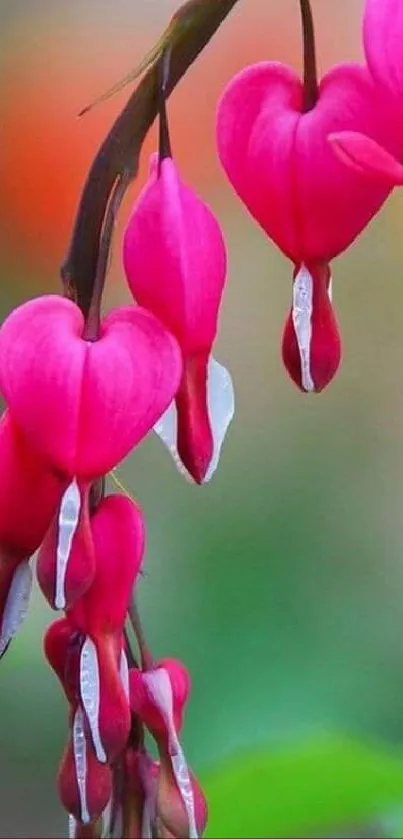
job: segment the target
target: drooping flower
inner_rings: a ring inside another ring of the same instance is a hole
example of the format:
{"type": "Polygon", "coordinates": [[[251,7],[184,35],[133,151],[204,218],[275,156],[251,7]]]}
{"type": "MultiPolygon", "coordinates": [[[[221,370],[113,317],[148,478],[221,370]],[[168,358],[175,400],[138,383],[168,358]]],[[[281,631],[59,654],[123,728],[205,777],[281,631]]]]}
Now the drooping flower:
{"type": "Polygon", "coordinates": [[[184,808],[186,819],[185,836],[195,839],[199,836],[196,813],[196,809],[190,773],[182,747],[179,740],[179,735],[182,724],[184,707],[190,691],[190,680],[186,669],[181,662],[171,659],[165,659],[146,670],[131,668],[129,672],[130,700],[132,711],[148,729],[157,743],[163,770],[159,773],[156,795],[157,806],[160,796],[165,800],[166,787],[175,786],[184,808]],[[161,783],[164,788],[161,793],[160,789],[161,783]]]}
{"type": "Polygon", "coordinates": [[[184,361],[183,376],[175,400],[154,428],[171,452],[179,469],[188,473],[199,484],[209,481],[217,467],[223,441],[234,412],[234,397],[232,381],[228,371],[212,357],[212,352],[217,330],[220,305],[226,277],[227,261],[224,239],[218,222],[208,207],[181,178],[171,155],[168,142],[169,153],[152,156],[149,180],[135,205],[124,234],[123,249],[124,267],[130,288],[138,303],[153,312],[172,332],[180,344],[184,361]]]}
{"type": "Polygon", "coordinates": [[[142,514],[136,505],[127,497],[120,495],[112,495],[103,499],[91,519],[91,527],[95,551],[96,565],[94,580],[88,591],[68,612],[70,625],[84,637],[80,656],[79,679],[79,694],[81,703],[87,718],[96,755],[100,762],[113,761],[125,746],[130,730],[130,717],[128,668],[124,645],[123,630],[133,588],[142,562],[145,535],[142,514]]]}
{"type": "Polygon", "coordinates": [[[20,430],[12,420],[7,410],[0,420],[0,634],[0,657],[4,652],[20,626],[26,613],[32,580],[32,574],[29,561],[43,539],[66,485],[60,478],[32,448],[20,430]]]}
{"type": "Polygon", "coordinates": [[[69,703],[69,732],[67,744],[59,769],[57,784],[62,803],[73,818],[82,824],[89,824],[99,819],[107,805],[112,793],[112,774],[109,764],[98,762],[92,739],[89,725],[80,702],[79,693],[77,688],[80,657],[83,639],[71,626],[68,620],[64,618],[53,623],[46,632],[44,643],[46,657],[59,679],[69,703]]]}
{"type": "MultiPolygon", "coordinates": [[[[358,172],[346,167],[333,152],[328,141],[328,135],[340,131],[359,131],[376,140],[394,155],[402,148],[403,130],[397,127],[395,103],[385,90],[376,84],[365,67],[352,64],[342,64],[331,69],[318,84],[307,73],[307,52],[305,56],[305,76],[304,83],[290,67],[274,62],[265,62],[246,68],[232,80],[222,96],[218,109],[217,138],[220,159],[232,185],[254,218],[295,266],[293,301],[283,340],[283,357],[290,374],[303,391],[319,391],[328,384],[338,367],[341,353],[340,341],[329,295],[330,262],[351,244],[379,209],[389,194],[390,185],[363,179],[358,172]],[[312,98],[312,81],[316,91],[312,98]]],[[[314,56],[313,30],[311,36],[311,72],[314,56]]]]}
{"type": "Polygon", "coordinates": [[[9,407],[10,415],[30,444],[51,470],[56,470],[67,484],[53,528],[40,557],[39,578],[50,601],[58,608],[70,605],[90,584],[94,570],[94,558],[88,531],[88,497],[91,484],[110,470],[145,436],[169,405],[178,388],[182,370],[180,350],[174,338],[152,314],[138,307],[121,308],[109,314],[102,322],[99,340],[85,340],[83,315],[71,300],[50,295],[28,302],[12,312],[0,329],[0,387],[9,407]],[[49,591],[52,577],[55,581],[54,592],[49,591]],[[69,565],[73,552],[74,556],[70,570],[69,565]]]}

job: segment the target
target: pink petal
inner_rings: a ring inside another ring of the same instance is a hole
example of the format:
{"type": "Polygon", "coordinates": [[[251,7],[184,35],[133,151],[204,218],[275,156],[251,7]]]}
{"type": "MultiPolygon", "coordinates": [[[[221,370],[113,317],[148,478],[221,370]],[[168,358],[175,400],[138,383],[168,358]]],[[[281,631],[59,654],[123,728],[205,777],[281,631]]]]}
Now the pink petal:
{"type": "Polygon", "coordinates": [[[359,173],[347,167],[333,154],[327,139],[328,135],[342,131],[358,131],[373,138],[395,156],[403,151],[403,128],[398,119],[396,109],[384,90],[375,85],[366,69],[357,65],[341,65],[331,70],[321,81],[318,104],[310,111],[302,114],[302,83],[292,69],[276,63],[262,63],[248,68],[235,77],[224,93],[218,109],[217,138],[221,161],[234,188],[255,218],[283,252],[297,264],[331,260],[351,243],[379,209],[389,193],[388,185],[363,179],[359,173]]]}
{"type": "Polygon", "coordinates": [[[67,299],[49,295],[29,302],[19,307],[7,318],[0,331],[0,385],[13,417],[35,447],[52,464],[70,476],[96,477],[108,472],[147,434],[173,398],[179,385],[182,366],[179,348],[174,339],[151,314],[135,306],[116,310],[103,321],[100,340],[93,343],[82,340],[83,318],[77,306],[67,299]]]}
{"type": "Polygon", "coordinates": [[[403,185],[403,167],[394,157],[375,141],[368,137],[357,132],[349,132],[345,131],[329,135],[329,142],[340,160],[365,176],[376,179],[388,185],[403,185]]]}
{"type": "Polygon", "coordinates": [[[130,288],[137,302],[154,313],[177,338],[185,355],[210,351],[216,334],[218,314],[226,275],[226,250],[220,226],[208,207],[180,178],[175,164],[169,157],[162,162],[160,175],[153,165],[150,179],[133,210],[124,235],[123,260],[130,288]]]}
{"type": "Polygon", "coordinates": [[[402,49],[403,27],[403,8],[401,0],[366,0],[363,24],[363,36],[365,53],[369,68],[375,79],[399,97],[403,95],[403,56],[402,49]]]}
{"type": "Polygon", "coordinates": [[[140,570],[144,550],[145,530],[142,513],[132,500],[122,495],[115,494],[104,498],[91,518],[91,528],[96,560],[95,576],[92,584],[85,596],[70,609],[70,619],[75,628],[84,634],[94,637],[122,633],[133,587],[140,570]]]}

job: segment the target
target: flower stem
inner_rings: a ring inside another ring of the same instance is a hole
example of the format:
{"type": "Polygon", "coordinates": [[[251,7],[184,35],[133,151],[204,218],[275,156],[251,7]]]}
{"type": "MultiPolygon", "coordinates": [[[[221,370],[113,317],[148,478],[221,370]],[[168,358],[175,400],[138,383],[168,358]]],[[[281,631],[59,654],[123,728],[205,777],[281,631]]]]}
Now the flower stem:
{"type": "Polygon", "coordinates": [[[303,59],[304,71],[304,112],[308,112],[314,108],[318,100],[319,94],[315,38],[314,23],[310,0],[300,0],[301,17],[302,21],[304,55],[303,59]]]}
{"type": "Polygon", "coordinates": [[[117,216],[122,201],[128,185],[128,175],[122,175],[116,181],[110,198],[101,234],[96,274],[89,308],[84,329],[83,338],[88,341],[96,341],[99,337],[101,317],[101,311],[102,297],[107,273],[109,266],[112,240],[117,216]]]}

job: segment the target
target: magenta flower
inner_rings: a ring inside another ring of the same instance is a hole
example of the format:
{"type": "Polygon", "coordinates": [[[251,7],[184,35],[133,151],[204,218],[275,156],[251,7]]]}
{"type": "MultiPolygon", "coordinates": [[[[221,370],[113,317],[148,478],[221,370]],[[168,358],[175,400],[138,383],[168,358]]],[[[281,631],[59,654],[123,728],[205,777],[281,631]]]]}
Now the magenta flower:
{"type": "Polygon", "coordinates": [[[67,619],[63,618],[52,624],[46,632],[44,643],[46,657],[59,678],[70,705],[69,717],[70,723],[67,745],[60,765],[57,782],[60,797],[65,808],[79,823],[88,824],[98,819],[108,805],[112,792],[112,774],[109,764],[98,762],[92,740],[89,725],[79,701],[77,690],[77,673],[79,669],[80,653],[82,645],[82,639],[72,628],[67,619]]]}
{"type": "MultiPolygon", "coordinates": [[[[189,826],[186,808],[170,763],[165,760],[153,761],[144,750],[135,750],[129,747],[124,754],[124,786],[123,799],[125,835],[147,837],[155,834],[156,825],[160,826],[158,834],[165,837],[189,837],[189,826]]],[[[208,809],[206,799],[194,774],[189,773],[191,795],[194,802],[196,835],[202,836],[207,822],[208,809]]]]}
{"type": "Polygon", "coordinates": [[[156,157],[152,158],[150,178],[134,208],[124,235],[123,252],[124,267],[131,290],[138,303],[153,312],[177,338],[182,351],[184,363],[182,380],[175,400],[154,428],[170,451],[179,467],[183,466],[198,484],[208,481],[217,467],[222,444],[234,411],[232,382],[229,373],[211,355],[217,331],[219,309],[226,276],[226,251],[221,229],[211,211],[181,179],[171,156],[165,156],[159,165],[156,157]]]}
{"type": "Polygon", "coordinates": [[[196,815],[196,809],[189,769],[179,739],[184,707],[190,691],[190,678],[182,663],[171,659],[166,659],[143,671],[131,668],[129,672],[130,702],[132,711],[148,729],[153,736],[158,746],[161,764],[165,768],[164,772],[159,774],[159,782],[157,786],[156,797],[157,805],[161,794],[160,785],[166,783],[167,773],[170,781],[177,789],[185,811],[187,823],[187,831],[182,835],[189,835],[190,839],[197,839],[199,834],[196,815]]]}
{"type": "Polygon", "coordinates": [[[290,67],[275,62],[265,62],[247,68],[233,79],[223,94],[218,110],[217,137],[220,159],[232,185],[252,215],[285,255],[294,263],[294,286],[292,307],[283,338],[283,358],[290,374],[303,391],[319,391],[329,383],[339,365],[341,350],[337,326],[330,299],[330,261],[346,249],[366,226],[388,196],[390,185],[363,179],[358,172],[345,166],[332,151],[327,135],[341,131],[359,131],[371,137],[394,154],[402,148],[402,131],[396,131],[396,110],[390,97],[375,84],[366,68],[352,64],[339,65],[326,74],[317,87],[315,74],[309,78],[306,64],[304,84],[290,67]]]}
{"type": "Polygon", "coordinates": [[[130,717],[128,669],[124,647],[123,630],[133,588],[140,569],[144,548],[144,527],[142,513],[129,498],[119,495],[112,495],[102,500],[91,519],[91,526],[95,550],[96,568],[94,580],[88,591],[68,612],[68,618],[72,627],[81,634],[84,639],[80,657],[79,680],[79,697],[90,727],[95,752],[100,762],[113,761],[125,747],[130,728],[130,717]]]}
{"type": "Polygon", "coordinates": [[[88,341],[83,337],[84,323],[82,313],[73,302],[58,296],[49,295],[25,303],[10,314],[0,329],[0,385],[12,416],[36,450],[56,469],[73,480],[77,478],[89,482],[107,473],[141,441],[169,404],[178,387],[182,368],[179,350],[175,340],[152,314],[138,307],[128,307],[115,310],[102,321],[100,340],[88,341]]]}
{"type": "Polygon", "coordinates": [[[63,608],[84,592],[90,583],[94,572],[94,559],[88,532],[88,494],[91,483],[108,472],[145,436],[166,409],[178,389],[182,370],[180,350],[174,338],[152,314],[140,308],[128,307],[113,311],[102,321],[99,340],[91,341],[84,338],[84,319],[78,307],[67,299],[50,295],[28,302],[12,312],[0,329],[0,386],[8,404],[11,416],[33,448],[44,460],[50,470],[56,470],[67,484],[53,530],[44,547],[39,564],[39,579],[46,594],[56,608],[63,608]],[[69,564],[74,552],[71,569],[69,564]]]}
{"type": "Polygon", "coordinates": [[[4,652],[18,630],[26,614],[31,587],[32,577],[29,561],[43,539],[65,487],[59,476],[50,470],[42,458],[29,446],[28,442],[12,420],[7,410],[0,419],[0,470],[1,474],[0,491],[0,657],[4,652]]]}

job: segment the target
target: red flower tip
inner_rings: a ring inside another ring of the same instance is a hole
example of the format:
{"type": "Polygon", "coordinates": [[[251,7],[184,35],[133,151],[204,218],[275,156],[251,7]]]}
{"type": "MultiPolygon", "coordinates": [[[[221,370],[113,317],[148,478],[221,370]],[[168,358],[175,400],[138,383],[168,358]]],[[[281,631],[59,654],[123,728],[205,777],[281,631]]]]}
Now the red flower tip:
{"type": "Polygon", "coordinates": [[[341,355],[341,346],[338,328],[331,301],[331,283],[330,270],[327,265],[306,266],[302,265],[295,273],[293,289],[293,305],[284,329],[282,347],[283,360],[289,375],[303,392],[319,392],[325,388],[334,376],[339,366],[341,355]]]}
{"type": "Polygon", "coordinates": [[[72,715],[71,729],[68,743],[60,766],[57,783],[60,797],[65,808],[79,823],[88,824],[100,818],[110,799],[112,792],[112,773],[108,764],[99,763],[95,755],[82,710],[78,707],[72,715]]]}

